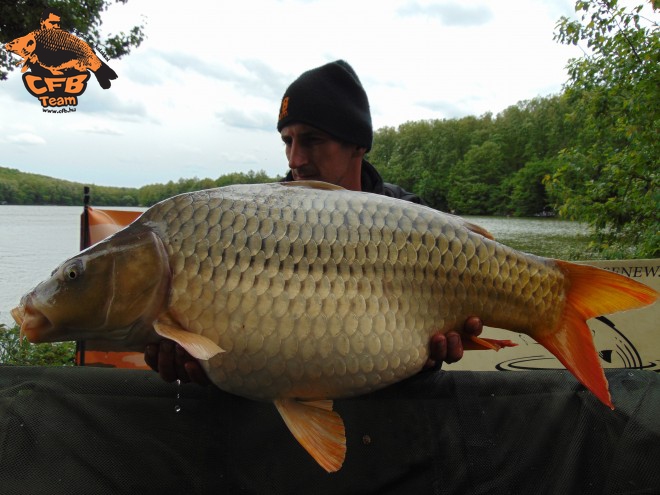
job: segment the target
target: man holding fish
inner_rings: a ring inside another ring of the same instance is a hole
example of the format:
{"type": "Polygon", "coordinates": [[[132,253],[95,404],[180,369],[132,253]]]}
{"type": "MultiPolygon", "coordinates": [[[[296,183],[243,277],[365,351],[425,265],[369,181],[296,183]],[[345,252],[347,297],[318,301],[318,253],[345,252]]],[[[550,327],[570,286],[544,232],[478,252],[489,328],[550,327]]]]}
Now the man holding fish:
{"type": "MultiPolygon", "coordinates": [[[[304,73],[289,86],[282,99],[277,128],[281,135],[290,169],[283,182],[310,180],[327,182],[350,190],[374,193],[426,205],[421,198],[394,184],[385,183],[376,169],[363,157],[372,147],[373,133],[368,97],[357,75],[351,66],[343,60],[337,60],[304,73]]],[[[160,344],[150,344],[145,351],[145,361],[152,368],[157,371],[164,380],[171,382],[179,379],[185,382],[191,381],[201,384],[211,383],[197,360],[191,356],[180,346],[164,339],[160,344]]],[[[430,342],[430,356],[424,369],[438,369],[443,361],[450,363],[460,360],[464,354],[461,336],[456,332],[434,334],[430,342]]],[[[474,316],[467,319],[463,330],[466,335],[480,336],[483,326],[480,318],[474,316]]]]}
{"type": "Polygon", "coordinates": [[[278,125],[291,171],[284,183],[229,186],[177,195],[152,206],[129,226],[62,263],[49,277],[23,296],[11,313],[30,343],[85,340],[91,350],[146,350],[147,362],[168,379],[196,379],[198,366],[218,388],[248,399],[271,402],[298,443],[329,474],[343,468],[347,450],[346,428],[333,400],[363,395],[407,379],[439,359],[452,361],[463,353],[455,333],[472,349],[493,350],[514,345],[511,341],[478,337],[482,324],[528,335],[549,351],[605,406],[615,408],[587,320],[593,317],[650,305],[660,296],[651,288],[627,277],[595,267],[534,256],[497,243],[486,230],[463,219],[411,202],[392,198],[411,196],[395,186],[385,184],[363,157],[371,145],[372,132],[367,98],[353,70],[343,62],[336,62],[305,73],[289,87],[283,98],[278,125]],[[174,341],[191,356],[171,350],[174,341]]]}

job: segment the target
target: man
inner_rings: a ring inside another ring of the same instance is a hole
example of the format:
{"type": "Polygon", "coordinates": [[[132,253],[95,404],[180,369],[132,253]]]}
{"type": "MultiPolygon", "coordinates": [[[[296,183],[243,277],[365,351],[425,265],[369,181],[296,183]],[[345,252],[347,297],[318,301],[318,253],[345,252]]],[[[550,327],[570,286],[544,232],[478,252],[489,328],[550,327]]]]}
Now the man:
{"type": "MultiPolygon", "coordinates": [[[[395,185],[384,183],[377,170],[363,157],[372,147],[373,132],[368,98],[356,74],[350,65],[341,59],[304,73],[289,86],[282,99],[277,128],[285,145],[285,152],[290,169],[284,181],[310,180],[324,181],[352,190],[381,194],[421,204],[425,204],[419,197],[395,185]]],[[[164,341],[159,345],[148,346],[145,352],[145,361],[167,381],[181,380],[208,383],[206,376],[198,363],[181,348],[168,341],[164,341]]],[[[429,369],[439,367],[442,361],[452,363],[462,358],[463,348],[460,335],[454,331],[445,335],[440,333],[433,336],[430,343],[430,358],[425,367],[429,369]]],[[[464,333],[468,335],[480,335],[483,325],[478,317],[470,317],[464,325],[464,333]]]]}
{"type": "Polygon", "coordinates": [[[55,8],[46,8],[42,13],[40,21],[40,29],[61,29],[61,15],[59,10],[55,8]]]}

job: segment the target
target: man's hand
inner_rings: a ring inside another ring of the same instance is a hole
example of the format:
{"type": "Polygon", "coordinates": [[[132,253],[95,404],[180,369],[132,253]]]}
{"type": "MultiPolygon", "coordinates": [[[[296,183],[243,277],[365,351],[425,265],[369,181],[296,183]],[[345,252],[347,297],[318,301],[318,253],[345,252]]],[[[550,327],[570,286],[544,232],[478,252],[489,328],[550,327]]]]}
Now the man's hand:
{"type": "MultiPolygon", "coordinates": [[[[449,364],[459,361],[463,356],[464,351],[460,334],[451,330],[446,334],[439,333],[435,334],[431,337],[430,348],[430,355],[423,369],[426,370],[435,370],[440,369],[443,361],[449,364]]],[[[466,321],[463,328],[463,334],[467,336],[479,336],[483,329],[483,323],[479,317],[469,317],[466,321]]]]}
{"type": "Polygon", "coordinates": [[[146,347],[144,357],[146,364],[159,373],[162,379],[167,382],[172,382],[178,379],[185,383],[192,382],[202,385],[207,385],[211,383],[198,361],[189,354],[180,346],[174,342],[169,340],[163,340],[159,343],[155,344],[150,344],[146,347]]]}
{"type": "MultiPolygon", "coordinates": [[[[169,340],[163,340],[158,344],[149,344],[146,348],[144,357],[146,364],[159,373],[162,379],[168,382],[172,382],[178,379],[184,382],[192,382],[202,385],[209,385],[210,381],[198,361],[187,353],[182,347],[169,340]]],[[[423,370],[439,369],[443,361],[449,364],[460,360],[463,355],[463,348],[460,334],[452,331],[445,334],[438,333],[432,336],[430,344],[430,356],[423,370]]],[[[462,334],[479,336],[483,328],[483,324],[479,317],[471,317],[466,320],[462,334]]]]}

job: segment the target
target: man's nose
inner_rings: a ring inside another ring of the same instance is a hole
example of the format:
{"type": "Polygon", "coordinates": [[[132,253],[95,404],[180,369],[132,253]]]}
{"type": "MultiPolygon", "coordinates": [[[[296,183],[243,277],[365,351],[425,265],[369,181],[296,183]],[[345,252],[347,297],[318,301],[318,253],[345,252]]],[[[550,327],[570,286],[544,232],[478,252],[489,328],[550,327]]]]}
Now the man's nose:
{"type": "Polygon", "coordinates": [[[295,169],[306,165],[307,161],[307,155],[304,149],[294,140],[291,144],[289,148],[288,158],[289,164],[290,169],[295,169]]]}

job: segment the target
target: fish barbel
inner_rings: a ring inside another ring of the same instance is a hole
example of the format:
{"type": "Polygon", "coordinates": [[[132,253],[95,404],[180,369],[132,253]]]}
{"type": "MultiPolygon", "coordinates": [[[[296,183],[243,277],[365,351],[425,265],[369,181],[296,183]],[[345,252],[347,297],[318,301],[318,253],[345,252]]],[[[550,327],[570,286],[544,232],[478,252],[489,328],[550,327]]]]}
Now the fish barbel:
{"type": "MultiPolygon", "coordinates": [[[[249,398],[274,402],[293,435],[328,472],[340,469],[346,453],[343,419],[332,409],[332,399],[364,394],[404,379],[420,371],[429,356],[429,338],[436,332],[460,331],[466,318],[477,314],[486,325],[528,334],[548,349],[606,405],[613,407],[586,318],[650,304],[659,296],[653,289],[620,275],[595,268],[525,254],[493,241],[487,232],[457,217],[422,206],[383,196],[345,190],[319,182],[297,182],[285,184],[241,185],[182,194],[155,204],[128,227],[63,263],[50,277],[25,296],[13,313],[29,341],[94,340],[98,349],[142,349],[163,337],[176,341],[200,361],[212,382],[223,390],[249,398]]],[[[497,348],[502,342],[472,337],[470,347],[497,348]]]]}

